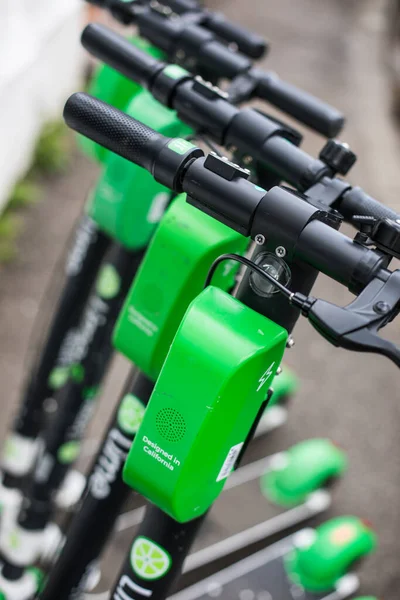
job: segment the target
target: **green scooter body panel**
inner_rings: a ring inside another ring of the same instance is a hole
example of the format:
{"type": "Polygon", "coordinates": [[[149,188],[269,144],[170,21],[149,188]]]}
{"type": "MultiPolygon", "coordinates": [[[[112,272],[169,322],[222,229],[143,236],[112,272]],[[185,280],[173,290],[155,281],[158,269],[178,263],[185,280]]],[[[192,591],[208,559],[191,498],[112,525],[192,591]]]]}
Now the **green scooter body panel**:
{"type": "Polygon", "coordinates": [[[346,454],[329,440],[323,439],[310,439],[297,444],[279,455],[279,459],[260,479],[261,490],[268,500],[284,507],[302,504],[312,492],[318,489],[331,479],[343,475],[347,467],[347,459],[346,454]]]}
{"type": "MultiPolygon", "coordinates": [[[[89,94],[123,111],[126,106],[135,95],[141,91],[141,86],[129,79],[123,76],[107,65],[98,65],[95,71],[88,90],[89,94]]],[[[105,148],[83,136],[79,136],[80,145],[83,151],[91,158],[103,164],[110,152],[105,148]]],[[[141,50],[145,51],[153,57],[161,60],[165,56],[163,52],[142,38],[134,37],[130,41],[141,50]]]]}
{"type": "Polygon", "coordinates": [[[294,582],[299,584],[309,591],[320,592],[332,590],[340,578],[345,575],[351,565],[376,549],[377,541],[376,535],[365,522],[354,516],[345,516],[330,520],[316,529],[308,539],[304,539],[303,543],[299,543],[286,559],[286,566],[289,575],[294,582]]]}
{"type": "MultiPolygon", "coordinates": [[[[226,253],[244,253],[249,240],[186,203],[185,194],[175,200],[166,213],[153,238],[130,291],[115,329],[114,342],[116,349],[122,353],[150,378],[156,381],[178,327],[190,303],[201,291],[211,264],[220,255],[226,253]]],[[[238,264],[229,261],[220,266],[215,275],[214,284],[228,291],[234,285],[238,264]]]]}
{"type": "MultiPolygon", "coordinates": [[[[105,162],[103,173],[89,201],[87,212],[95,221],[99,228],[129,250],[137,250],[147,246],[170,200],[171,194],[170,190],[164,186],[156,182],[149,172],[119,156],[110,152],[105,162]]],[[[193,131],[178,119],[175,112],[164,107],[155,100],[147,90],[143,90],[135,96],[126,109],[126,113],[166,136],[173,137],[187,136],[193,131]]]]}
{"type": "Polygon", "coordinates": [[[281,361],[287,340],[287,333],[283,328],[260,315],[217,287],[209,286],[190,305],[177,332],[161,372],[125,466],[124,481],[179,522],[189,521],[205,513],[220,493],[237,460],[243,446],[266,398],[267,390],[281,361]]]}

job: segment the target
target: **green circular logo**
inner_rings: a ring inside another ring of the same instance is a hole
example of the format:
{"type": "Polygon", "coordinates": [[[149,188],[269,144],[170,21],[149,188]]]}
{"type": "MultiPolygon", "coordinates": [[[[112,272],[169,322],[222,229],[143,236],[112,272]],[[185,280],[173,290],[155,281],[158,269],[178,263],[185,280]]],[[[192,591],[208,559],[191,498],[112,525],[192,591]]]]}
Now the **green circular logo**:
{"type": "Polygon", "coordinates": [[[131,435],[137,432],[143,419],[145,412],[145,407],[139,399],[132,394],[128,394],[123,399],[118,412],[118,424],[124,432],[131,435]]]}
{"type": "Polygon", "coordinates": [[[60,447],[58,451],[57,456],[60,462],[64,464],[69,464],[75,461],[79,454],[80,450],[80,442],[76,441],[71,441],[64,444],[60,447]]]}
{"type": "Polygon", "coordinates": [[[119,275],[115,268],[111,265],[104,265],[97,279],[96,286],[97,293],[104,299],[111,299],[115,297],[118,293],[120,289],[121,280],[119,275]]]}
{"type": "Polygon", "coordinates": [[[51,372],[49,378],[49,382],[48,380],[49,385],[52,390],[57,390],[64,386],[68,380],[69,374],[69,367],[55,367],[51,372]]]}
{"type": "Polygon", "coordinates": [[[132,568],[137,575],[143,579],[148,580],[155,580],[164,576],[169,570],[172,564],[172,560],[168,552],[151,540],[140,535],[135,541],[132,547],[130,556],[132,568]]]}

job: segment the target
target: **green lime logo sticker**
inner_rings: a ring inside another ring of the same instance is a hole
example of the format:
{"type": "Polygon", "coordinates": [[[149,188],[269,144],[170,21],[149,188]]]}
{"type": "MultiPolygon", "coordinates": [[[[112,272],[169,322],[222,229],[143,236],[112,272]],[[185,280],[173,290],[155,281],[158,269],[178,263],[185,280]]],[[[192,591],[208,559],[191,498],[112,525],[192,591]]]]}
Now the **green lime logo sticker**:
{"type": "Polygon", "coordinates": [[[173,151],[181,155],[185,154],[188,151],[193,148],[195,148],[195,146],[189,142],[183,139],[179,138],[175,138],[168,144],[168,148],[173,151]]]}
{"type": "Polygon", "coordinates": [[[155,580],[164,576],[169,570],[172,564],[172,560],[168,552],[151,540],[140,535],[133,544],[130,556],[132,568],[137,575],[143,579],[148,580],[155,580]]]}
{"type": "Polygon", "coordinates": [[[79,454],[80,450],[80,442],[76,441],[71,441],[64,444],[60,447],[58,451],[57,456],[60,462],[64,464],[69,464],[75,461],[79,454]]]}
{"type": "Polygon", "coordinates": [[[163,72],[164,74],[172,79],[176,80],[182,77],[190,75],[189,74],[189,72],[185,69],[179,66],[180,65],[170,64],[165,68],[163,72]]]}
{"type": "Polygon", "coordinates": [[[168,148],[174,152],[178,154],[183,154],[192,148],[193,148],[197,147],[192,144],[181,138],[175,138],[173,141],[168,144],[168,148]]]}
{"type": "Polygon", "coordinates": [[[97,293],[104,299],[111,299],[115,297],[118,293],[120,289],[121,280],[119,275],[115,268],[111,265],[104,265],[97,279],[96,286],[97,293]]]}
{"type": "Polygon", "coordinates": [[[55,390],[59,389],[65,385],[68,379],[69,375],[69,367],[56,367],[51,371],[48,382],[51,389],[55,390]]]}
{"type": "Polygon", "coordinates": [[[128,434],[135,434],[139,428],[145,413],[145,408],[138,398],[131,394],[127,394],[124,398],[119,409],[117,419],[118,423],[122,430],[128,434]]]}

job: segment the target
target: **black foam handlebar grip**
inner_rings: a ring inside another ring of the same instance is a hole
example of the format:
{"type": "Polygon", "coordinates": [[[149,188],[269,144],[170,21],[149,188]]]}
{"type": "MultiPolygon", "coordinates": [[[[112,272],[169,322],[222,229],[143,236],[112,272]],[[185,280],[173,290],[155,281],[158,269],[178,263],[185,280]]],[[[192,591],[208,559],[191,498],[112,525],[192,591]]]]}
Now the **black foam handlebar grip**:
{"type": "Polygon", "coordinates": [[[149,83],[154,75],[162,68],[163,64],[135,46],[123,37],[107,27],[99,24],[89,24],[83,31],[81,38],[82,45],[94,56],[107,64],[128,78],[140,84],[144,87],[148,87],[149,83]]]}
{"type": "Polygon", "coordinates": [[[247,30],[239,25],[232,23],[225,18],[223,14],[217,13],[210,13],[206,21],[206,26],[217,35],[229,43],[235,43],[239,51],[254,59],[258,59],[264,56],[267,50],[267,42],[260,36],[247,30]]]}
{"type": "Polygon", "coordinates": [[[266,100],[284,112],[292,116],[300,122],[329,138],[337,136],[340,132],[344,125],[345,120],[343,115],[338,110],[315,97],[291,84],[283,81],[277,76],[271,73],[265,73],[257,70],[256,73],[259,84],[257,88],[257,96],[266,100]]]}
{"type": "Polygon", "coordinates": [[[354,187],[342,197],[337,207],[339,211],[347,220],[351,221],[352,217],[357,216],[361,216],[372,217],[376,219],[383,219],[387,218],[396,221],[400,221],[400,215],[390,208],[379,202],[367,194],[360,187],[354,187]]]}
{"type": "Polygon", "coordinates": [[[104,147],[138,165],[152,172],[154,162],[163,146],[171,140],[158,133],[122,112],[99,100],[85,93],[76,93],[69,98],[64,109],[64,118],[67,125],[74,130],[104,147]]]}

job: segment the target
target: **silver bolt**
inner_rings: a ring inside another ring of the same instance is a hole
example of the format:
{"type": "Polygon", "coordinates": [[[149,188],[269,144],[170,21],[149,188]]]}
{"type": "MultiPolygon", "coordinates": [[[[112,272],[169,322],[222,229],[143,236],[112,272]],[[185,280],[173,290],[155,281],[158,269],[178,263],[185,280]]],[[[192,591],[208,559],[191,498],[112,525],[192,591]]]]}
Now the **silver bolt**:
{"type": "Polygon", "coordinates": [[[244,156],[243,161],[244,164],[249,165],[253,162],[253,158],[249,155],[245,155],[247,156],[244,156]]]}
{"type": "Polygon", "coordinates": [[[255,241],[257,245],[263,245],[265,242],[265,236],[261,234],[257,234],[255,237],[255,241]]]}
{"type": "Polygon", "coordinates": [[[400,225],[400,219],[396,219],[396,223],[400,225]]]}
{"type": "Polygon", "coordinates": [[[279,376],[282,372],[282,367],[278,367],[277,371],[276,372],[276,376],[279,376]]]}
{"type": "Polygon", "coordinates": [[[287,341],[286,347],[290,349],[291,348],[295,345],[295,342],[293,338],[291,337],[289,337],[287,341]]]}
{"type": "Polygon", "coordinates": [[[275,251],[276,255],[281,258],[285,257],[287,252],[286,253],[286,249],[282,246],[278,246],[275,251]]]}

